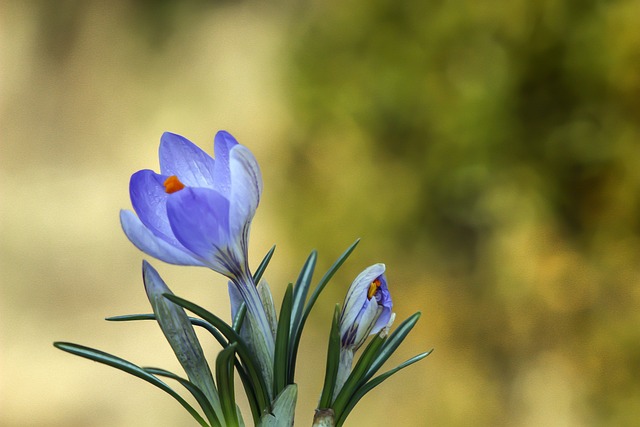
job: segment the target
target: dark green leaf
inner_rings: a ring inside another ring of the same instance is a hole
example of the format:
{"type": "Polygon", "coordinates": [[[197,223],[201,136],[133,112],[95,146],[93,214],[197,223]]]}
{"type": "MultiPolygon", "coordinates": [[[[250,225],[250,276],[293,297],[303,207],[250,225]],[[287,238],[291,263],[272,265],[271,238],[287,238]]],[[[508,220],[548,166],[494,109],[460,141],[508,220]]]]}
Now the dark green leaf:
{"type": "Polygon", "coordinates": [[[337,259],[320,280],[306,304],[302,316],[297,324],[296,329],[291,340],[290,353],[289,383],[294,383],[295,370],[299,345],[304,326],[309,315],[319,296],[323,290],[335,273],[342,265],[353,251],[359,242],[358,238],[353,244],[349,246],[341,256],[337,259]]]}
{"type": "Polygon", "coordinates": [[[345,409],[343,411],[336,424],[337,427],[342,425],[351,411],[364,395],[380,384],[392,375],[408,366],[421,360],[430,355],[433,349],[415,356],[406,361],[394,368],[374,378],[359,389],[357,391],[351,398],[345,409]]]}
{"type": "Polygon", "coordinates": [[[324,384],[318,408],[321,409],[325,409],[330,407],[337,374],[340,361],[340,353],[341,343],[339,325],[340,305],[336,303],[329,339],[324,384]]]}
{"type": "Polygon", "coordinates": [[[274,390],[273,395],[276,396],[284,389],[287,384],[288,364],[288,347],[292,305],[293,292],[293,288],[290,283],[285,293],[281,307],[276,337],[274,359],[274,390]]]}
{"type": "Polygon", "coordinates": [[[391,333],[379,352],[363,379],[360,385],[369,380],[373,376],[395,351],[416,324],[422,314],[418,311],[401,323],[395,331],[391,333]]]}
{"type": "Polygon", "coordinates": [[[192,394],[203,410],[209,422],[213,426],[221,426],[220,422],[216,414],[214,409],[205,395],[197,386],[190,381],[179,376],[169,371],[160,368],[144,367],[143,369],[153,375],[162,376],[176,380],[188,390],[192,394]]]}
{"type": "Polygon", "coordinates": [[[363,353],[359,358],[356,364],[339,393],[337,394],[331,407],[335,413],[336,419],[340,418],[342,412],[348,404],[350,398],[358,389],[375,359],[378,352],[385,342],[385,338],[381,338],[380,335],[376,335],[371,341],[363,353]]]}
{"type": "Polygon", "coordinates": [[[136,365],[130,362],[99,350],[71,343],[63,342],[55,342],[54,345],[57,348],[75,355],[108,365],[128,373],[144,380],[154,385],[169,394],[181,404],[202,427],[210,427],[207,423],[192,406],[187,403],[181,396],[165,383],[136,365]]]}
{"type": "Polygon", "coordinates": [[[219,353],[216,359],[216,380],[219,388],[222,411],[224,415],[225,423],[230,427],[239,425],[238,419],[238,415],[236,410],[233,368],[234,367],[235,353],[238,343],[233,343],[219,353]]]}
{"type": "Polygon", "coordinates": [[[270,403],[269,395],[271,391],[266,387],[264,379],[261,374],[257,369],[258,365],[247,346],[235,330],[216,315],[201,307],[184,299],[174,295],[167,294],[165,297],[170,300],[199,316],[204,320],[217,328],[226,338],[231,343],[237,343],[237,354],[246,370],[254,389],[257,401],[262,411],[269,407],[270,403]]]}
{"type": "MultiPolygon", "coordinates": [[[[203,327],[205,329],[213,335],[223,348],[224,348],[228,345],[228,341],[224,337],[214,326],[207,322],[199,318],[189,317],[190,322],[195,326],[203,327]]],[[[108,317],[104,319],[108,321],[121,322],[127,321],[148,320],[156,320],[155,314],[150,313],[148,314],[143,314],[123,315],[108,317]]]]}

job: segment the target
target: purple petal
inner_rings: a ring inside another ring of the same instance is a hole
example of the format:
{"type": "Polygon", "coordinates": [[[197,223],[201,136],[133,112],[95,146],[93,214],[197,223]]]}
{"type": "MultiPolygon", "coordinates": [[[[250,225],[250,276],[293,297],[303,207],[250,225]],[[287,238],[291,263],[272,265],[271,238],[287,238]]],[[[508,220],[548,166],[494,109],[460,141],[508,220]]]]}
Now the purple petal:
{"type": "Polygon", "coordinates": [[[133,174],[130,181],[130,194],[132,205],[140,220],[152,233],[175,246],[181,246],[175,237],[168,221],[166,210],[166,203],[170,195],[166,193],[165,189],[163,184],[167,177],[157,174],[150,170],[142,170],[133,174]]]}
{"type": "Polygon", "coordinates": [[[233,234],[244,235],[245,240],[248,233],[249,225],[254,215],[259,203],[262,191],[262,176],[257,162],[250,150],[241,145],[237,145],[230,151],[230,174],[231,178],[230,213],[230,229],[233,234]]]}
{"type": "Polygon", "coordinates": [[[367,301],[363,307],[359,319],[357,319],[358,327],[356,335],[354,341],[355,344],[359,347],[373,331],[373,330],[368,327],[372,322],[375,317],[378,316],[378,306],[373,298],[367,301]]]}
{"type": "Polygon", "coordinates": [[[385,269],[385,264],[376,264],[367,268],[358,275],[350,287],[345,298],[340,320],[341,328],[341,333],[345,330],[347,330],[349,326],[355,322],[361,310],[368,301],[367,294],[370,286],[373,281],[384,273],[385,269]]]}
{"type": "Polygon", "coordinates": [[[182,136],[173,133],[165,132],[162,136],[159,150],[160,166],[161,173],[167,176],[176,175],[185,186],[214,188],[214,168],[215,162],[213,158],[201,149],[182,136]]]}
{"type": "Polygon", "coordinates": [[[219,131],[214,138],[214,146],[215,162],[214,175],[215,189],[225,197],[229,199],[231,190],[230,157],[230,150],[239,144],[232,135],[225,131],[219,131]]]}
{"type": "Polygon", "coordinates": [[[221,264],[221,256],[227,256],[229,243],[229,201],[216,191],[203,188],[191,188],[187,187],[171,195],[167,203],[167,212],[172,231],[180,243],[199,257],[206,261],[209,266],[217,270],[223,267],[222,273],[227,273],[232,266],[229,262],[221,264]]]}
{"type": "Polygon", "coordinates": [[[375,295],[375,299],[377,303],[382,309],[382,311],[374,326],[371,331],[371,335],[378,332],[387,325],[391,317],[393,304],[388,287],[386,278],[384,274],[379,277],[380,285],[375,295]]]}
{"type": "Polygon", "coordinates": [[[120,215],[120,219],[123,230],[131,242],[140,250],[158,259],[171,264],[184,265],[203,266],[204,264],[192,256],[187,251],[174,246],[153,234],[140,220],[133,211],[121,210],[120,215]]]}

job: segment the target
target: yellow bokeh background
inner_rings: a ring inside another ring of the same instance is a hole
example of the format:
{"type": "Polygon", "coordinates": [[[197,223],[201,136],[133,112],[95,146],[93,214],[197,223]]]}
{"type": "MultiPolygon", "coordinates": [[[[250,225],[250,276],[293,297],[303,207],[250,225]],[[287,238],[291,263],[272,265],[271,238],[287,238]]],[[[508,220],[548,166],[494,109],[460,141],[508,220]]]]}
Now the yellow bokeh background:
{"type": "MultiPolygon", "coordinates": [[[[433,355],[396,375],[364,398],[346,425],[451,426],[634,426],[640,424],[640,6],[633,0],[576,4],[559,0],[499,2],[445,1],[264,2],[252,1],[4,1],[0,1],[0,426],[101,427],[193,425],[187,413],[166,394],[128,375],[53,349],[53,340],[72,341],[113,353],[141,365],[181,370],[157,326],[151,322],[112,324],[103,317],[149,311],[139,271],[144,256],[127,241],[118,222],[118,209],[129,208],[128,180],[138,169],[157,169],[157,145],[163,131],[180,133],[211,153],[214,132],[225,128],[254,152],[262,168],[265,192],[252,229],[250,255],[253,268],[274,243],[278,248],[266,276],[278,302],[313,248],[320,250],[316,279],[359,236],[362,242],[318,303],[303,338],[298,369],[299,392],[296,425],[309,425],[322,385],[329,318],[358,271],[375,262],[385,262],[398,320],[422,310],[422,318],[391,363],[435,347],[433,355]]],[[[228,317],[226,280],[204,269],[171,266],[150,259],[174,292],[228,317]]],[[[200,336],[211,359],[218,349],[207,335],[200,336]]]]}

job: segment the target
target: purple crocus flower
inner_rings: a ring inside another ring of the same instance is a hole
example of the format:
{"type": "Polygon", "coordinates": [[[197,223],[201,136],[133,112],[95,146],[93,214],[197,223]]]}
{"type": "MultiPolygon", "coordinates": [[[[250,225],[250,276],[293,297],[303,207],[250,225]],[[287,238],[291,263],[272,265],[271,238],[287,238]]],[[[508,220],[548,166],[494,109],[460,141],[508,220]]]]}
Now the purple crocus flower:
{"type": "Polygon", "coordinates": [[[378,333],[389,323],[392,313],[392,300],[388,288],[385,273],[385,265],[379,263],[369,267],[359,274],[353,282],[346,296],[341,314],[339,319],[342,348],[356,351],[364,342],[368,336],[378,333]]]}
{"type": "Polygon", "coordinates": [[[182,136],[167,132],[162,135],[159,149],[160,173],[149,170],[142,170],[133,174],[130,181],[130,195],[134,212],[122,209],[120,217],[124,232],[134,245],[144,252],[168,263],[182,265],[205,266],[228,277],[233,283],[247,305],[249,315],[263,336],[260,343],[256,343],[257,353],[263,353],[263,366],[268,372],[274,345],[274,340],[259,296],[249,270],[247,258],[249,230],[262,193],[262,181],[260,169],[255,158],[249,149],[241,145],[227,131],[219,131],[214,140],[215,160],[202,150],[182,136]]]}
{"type": "Polygon", "coordinates": [[[219,131],[214,140],[216,160],[182,136],[166,132],[162,136],[159,150],[160,174],[147,170],[141,170],[132,175],[130,183],[130,196],[135,213],[125,210],[121,211],[121,222],[126,235],[139,249],[159,259],[172,264],[206,266],[233,279],[247,274],[247,245],[250,224],[258,205],[262,190],[261,173],[255,157],[247,148],[241,145],[227,132],[219,131]]]}

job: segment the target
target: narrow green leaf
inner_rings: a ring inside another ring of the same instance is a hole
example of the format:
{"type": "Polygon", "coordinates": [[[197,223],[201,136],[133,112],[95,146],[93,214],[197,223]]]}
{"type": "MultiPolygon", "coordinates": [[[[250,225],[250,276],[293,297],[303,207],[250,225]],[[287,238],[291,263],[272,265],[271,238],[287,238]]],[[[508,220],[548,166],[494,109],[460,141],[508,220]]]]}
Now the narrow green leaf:
{"type": "Polygon", "coordinates": [[[362,379],[360,385],[369,380],[382,366],[395,351],[413,328],[421,316],[421,312],[416,312],[400,324],[396,330],[388,336],[388,338],[378,353],[375,359],[369,368],[366,374],[362,379]]]}
{"type": "Polygon", "coordinates": [[[274,244],[265,256],[261,262],[253,275],[254,283],[259,283],[272,257],[276,247],[274,244]]]}
{"type": "MultiPolygon", "coordinates": [[[[317,251],[313,250],[310,254],[302,268],[296,281],[293,293],[293,300],[290,331],[290,342],[289,347],[292,349],[296,348],[296,341],[299,341],[302,332],[301,327],[301,323],[304,310],[305,304],[313,275],[317,259],[317,251]]],[[[289,355],[289,363],[290,369],[287,373],[289,383],[293,383],[293,376],[295,368],[295,360],[297,356],[297,351],[291,351],[289,355]]]]}
{"type": "Polygon", "coordinates": [[[329,337],[329,341],[327,355],[327,359],[324,382],[323,388],[319,404],[318,409],[325,409],[330,407],[333,392],[335,385],[338,368],[340,361],[340,350],[341,344],[339,323],[340,309],[340,305],[336,304],[329,337]]]}
{"type": "Polygon", "coordinates": [[[239,333],[244,321],[246,314],[247,308],[245,303],[242,303],[236,315],[233,320],[232,326],[235,331],[239,333]]]}
{"type": "Polygon", "coordinates": [[[357,391],[351,398],[345,409],[343,411],[336,424],[337,427],[341,426],[357,403],[359,402],[361,398],[374,388],[376,387],[392,375],[410,365],[423,359],[432,353],[433,349],[417,355],[411,358],[392,369],[374,378],[359,389],[357,391]]]}
{"type": "Polygon", "coordinates": [[[359,242],[358,238],[354,243],[349,246],[327,271],[318,283],[318,284],[309,298],[304,308],[302,316],[298,322],[295,330],[291,339],[290,354],[289,378],[288,383],[294,383],[297,355],[301,337],[306,321],[319,296],[335,273],[342,265],[353,251],[359,242]]]}
{"type": "MultiPolygon", "coordinates": [[[[193,317],[189,317],[189,321],[195,326],[199,326],[209,331],[224,349],[228,345],[228,341],[224,337],[215,327],[202,319],[193,317]]],[[[112,316],[104,319],[108,321],[121,322],[127,321],[150,320],[156,320],[155,314],[151,313],[147,314],[138,314],[126,315],[112,316]]]]}
{"type": "MultiPolygon", "coordinates": [[[[253,389],[253,385],[251,378],[246,369],[241,362],[239,358],[236,359],[236,369],[242,381],[252,413],[255,424],[260,420],[261,410],[258,404],[256,394],[253,389]]],[[[223,348],[227,347],[229,343],[219,331],[211,324],[199,318],[189,317],[189,319],[193,325],[202,327],[209,331],[217,340],[223,348]]],[[[132,315],[127,315],[115,316],[106,318],[107,321],[118,321],[151,320],[155,320],[155,314],[134,314],[132,315]]]]}
{"type": "Polygon", "coordinates": [[[143,279],[146,293],[158,323],[162,331],[191,382],[195,384],[208,398],[217,414],[221,415],[220,399],[208,364],[203,351],[188,316],[182,307],[166,299],[164,295],[173,294],[155,269],[147,262],[143,260],[143,279]]]}
{"type": "Polygon", "coordinates": [[[288,347],[292,305],[293,291],[292,284],[289,284],[285,293],[281,307],[276,337],[274,359],[274,367],[273,396],[277,396],[287,385],[288,363],[288,347]]]}
{"type": "Polygon", "coordinates": [[[370,368],[375,359],[378,352],[383,345],[386,339],[376,335],[370,342],[365,350],[359,358],[354,368],[340,391],[331,406],[335,413],[336,419],[339,419],[350,398],[357,390],[360,386],[362,380],[370,368]]]}
{"type": "Polygon", "coordinates": [[[65,342],[54,342],[54,346],[59,349],[75,355],[89,359],[115,368],[121,370],[146,381],[166,392],[179,402],[202,427],[210,427],[208,423],[202,418],[198,412],[177,393],[165,383],[140,367],[130,362],[105,352],[77,344],[65,342]]]}
{"type": "Polygon", "coordinates": [[[214,409],[205,395],[197,386],[190,381],[179,376],[169,371],[160,368],[144,367],[143,369],[147,372],[153,375],[162,376],[178,381],[182,385],[192,394],[201,407],[207,418],[212,426],[220,426],[221,424],[216,414],[214,409]]]}
{"type": "Polygon", "coordinates": [[[317,251],[313,250],[307,259],[299,275],[294,287],[292,313],[291,318],[291,331],[296,331],[302,318],[304,307],[313,275],[317,259],[317,251]]]}
{"type": "Polygon", "coordinates": [[[166,294],[165,297],[175,303],[201,317],[202,319],[216,327],[226,338],[231,343],[237,343],[237,354],[246,370],[255,391],[257,401],[260,407],[261,411],[269,407],[271,390],[266,387],[264,378],[257,368],[258,365],[247,346],[235,330],[216,315],[201,307],[189,301],[174,295],[166,294]]]}
{"type": "Polygon", "coordinates": [[[238,343],[233,343],[219,353],[216,359],[216,379],[220,392],[220,399],[225,422],[229,427],[235,427],[239,426],[238,415],[236,409],[235,395],[234,378],[233,374],[234,368],[235,353],[238,343]]]}
{"type": "Polygon", "coordinates": [[[290,384],[278,395],[273,405],[271,413],[265,414],[262,418],[261,427],[292,427],[294,422],[295,409],[297,398],[297,384],[290,384]]]}

